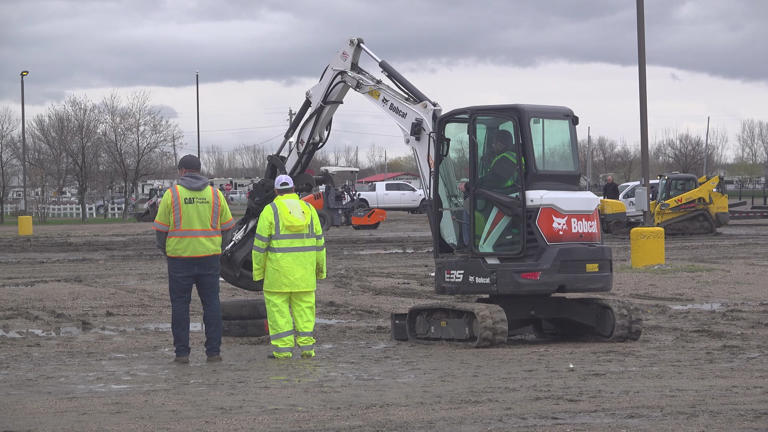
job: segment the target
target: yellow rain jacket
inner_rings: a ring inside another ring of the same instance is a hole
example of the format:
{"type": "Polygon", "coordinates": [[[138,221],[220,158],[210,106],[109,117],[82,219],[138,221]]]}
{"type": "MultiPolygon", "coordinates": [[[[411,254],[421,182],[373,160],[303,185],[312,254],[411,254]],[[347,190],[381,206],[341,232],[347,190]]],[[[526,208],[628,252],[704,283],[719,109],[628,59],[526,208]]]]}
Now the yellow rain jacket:
{"type": "Polygon", "coordinates": [[[264,208],[259,217],[252,254],[253,269],[252,267],[253,281],[264,280],[263,289],[267,291],[287,292],[314,291],[316,287],[316,279],[326,279],[326,254],[322,229],[316,210],[309,204],[300,200],[296,193],[277,196],[272,203],[264,208]]]}

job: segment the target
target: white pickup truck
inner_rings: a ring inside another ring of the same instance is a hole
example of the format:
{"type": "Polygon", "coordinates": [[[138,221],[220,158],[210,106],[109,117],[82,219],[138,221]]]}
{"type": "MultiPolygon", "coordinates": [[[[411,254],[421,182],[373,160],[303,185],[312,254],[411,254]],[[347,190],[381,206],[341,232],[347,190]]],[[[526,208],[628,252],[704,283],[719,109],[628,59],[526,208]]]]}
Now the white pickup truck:
{"type": "Polygon", "coordinates": [[[401,181],[383,181],[367,184],[358,183],[355,187],[360,200],[372,208],[379,208],[389,210],[405,210],[415,213],[422,213],[426,211],[426,202],[423,190],[417,189],[408,183],[401,181]]]}

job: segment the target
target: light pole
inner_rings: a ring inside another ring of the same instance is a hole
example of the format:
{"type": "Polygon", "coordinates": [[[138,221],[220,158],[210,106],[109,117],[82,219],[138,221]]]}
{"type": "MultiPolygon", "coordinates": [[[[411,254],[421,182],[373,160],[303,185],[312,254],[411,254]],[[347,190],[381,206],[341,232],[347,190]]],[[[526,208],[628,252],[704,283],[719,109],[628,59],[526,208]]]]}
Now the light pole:
{"type": "Polygon", "coordinates": [[[22,142],[22,166],[23,188],[23,206],[24,214],[27,215],[27,197],[26,178],[27,180],[26,171],[26,149],[25,126],[25,113],[24,90],[24,77],[30,73],[26,70],[20,72],[21,82],[21,100],[22,142]]]}
{"type": "Polygon", "coordinates": [[[200,159],[200,126],[199,103],[199,71],[196,71],[196,96],[197,118],[197,155],[200,159]]]}

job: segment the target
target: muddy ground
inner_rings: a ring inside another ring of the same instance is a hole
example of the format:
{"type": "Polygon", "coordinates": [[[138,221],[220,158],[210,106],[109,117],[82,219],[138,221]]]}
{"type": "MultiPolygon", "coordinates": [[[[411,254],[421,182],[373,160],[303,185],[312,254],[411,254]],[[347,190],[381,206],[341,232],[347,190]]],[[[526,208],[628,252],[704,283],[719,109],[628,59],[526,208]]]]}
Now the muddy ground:
{"type": "MultiPolygon", "coordinates": [[[[605,296],[631,301],[642,307],[646,325],[640,341],[629,343],[539,342],[521,339],[494,349],[469,349],[448,345],[398,343],[390,339],[389,314],[424,300],[441,298],[432,293],[433,261],[426,217],[393,212],[376,232],[334,228],[327,234],[329,275],[318,287],[318,357],[312,360],[268,361],[269,348],[263,339],[224,338],[223,364],[205,364],[199,300],[193,298],[193,352],[190,366],[173,365],[165,262],[155,249],[150,224],[36,226],[34,237],[19,238],[14,227],[0,228],[0,430],[303,430],[307,431],[386,430],[492,431],[567,430],[768,430],[768,223],[732,224],[716,235],[667,239],[667,266],[641,271],[630,269],[628,239],[610,237],[616,270],[614,291],[605,296]]],[[[222,282],[222,299],[257,296],[222,282]]]]}

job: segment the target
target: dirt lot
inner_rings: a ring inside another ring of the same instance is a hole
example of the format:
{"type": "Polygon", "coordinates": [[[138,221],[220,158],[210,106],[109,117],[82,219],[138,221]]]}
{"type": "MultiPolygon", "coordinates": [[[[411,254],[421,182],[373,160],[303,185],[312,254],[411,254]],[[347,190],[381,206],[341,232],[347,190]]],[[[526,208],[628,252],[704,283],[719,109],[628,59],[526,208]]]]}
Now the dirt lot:
{"type": "MultiPolygon", "coordinates": [[[[500,348],[480,349],[393,342],[389,333],[389,313],[433,298],[431,243],[425,216],[390,213],[390,219],[376,231],[331,230],[327,235],[329,275],[318,287],[318,359],[277,362],[265,359],[270,349],[261,339],[224,338],[223,364],[205,364],[199,300],[193,299],[193,359],[189,366],[173,365],[165,262],[155,249],[150,224],[36,226],[33,238],[18,238],[15,227],[0,228],[0,430],[446,430],[475,431],[546,430],[768,430],[768,292],[765,267],[768,263],[768,224],[732,224],[717,235],[667,239],[667,266],[645,271],[630,270],[628,239],[610,238],[616,269],[614,291],[607,296],[637,302],[644,312],[645,330],[639,342],[609,343],[514,341],[500,348]]],[[[222,282],[222,299],[257,296],[222,282]]]]}

